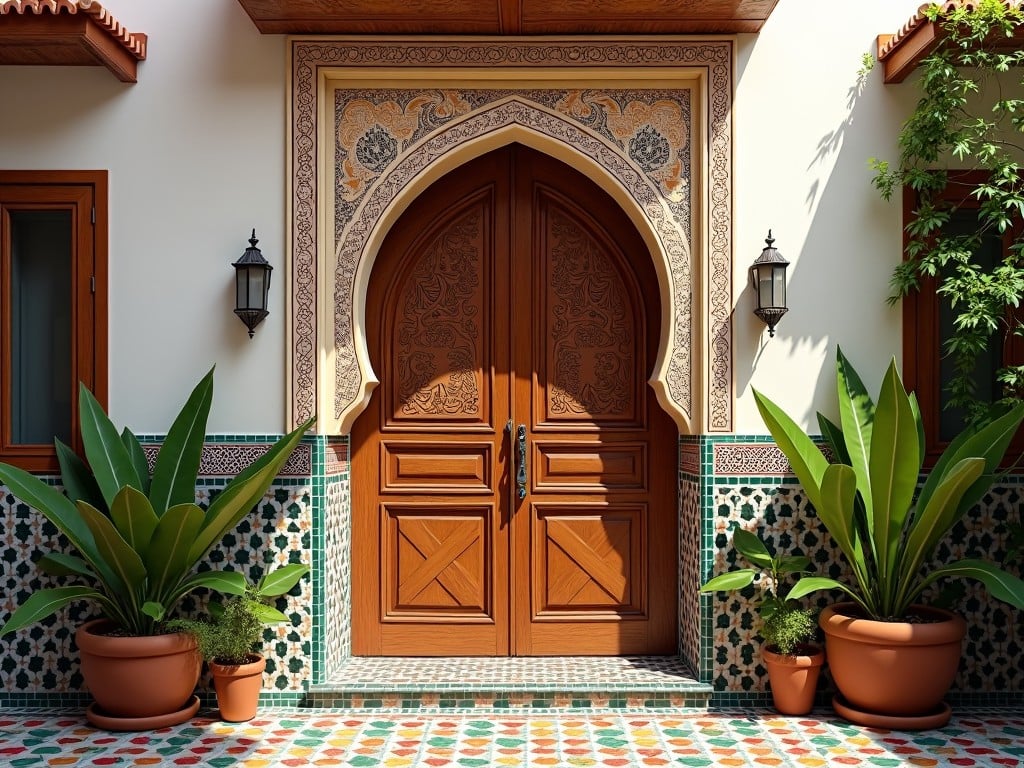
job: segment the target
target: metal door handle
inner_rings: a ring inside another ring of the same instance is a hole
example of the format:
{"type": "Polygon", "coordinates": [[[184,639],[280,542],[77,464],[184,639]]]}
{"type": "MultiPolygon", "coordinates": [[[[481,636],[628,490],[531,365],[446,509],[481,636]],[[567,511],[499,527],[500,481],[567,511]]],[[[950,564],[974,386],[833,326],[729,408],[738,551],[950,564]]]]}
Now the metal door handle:
{"type": "Polygon", "coordinates": [[[516,474],[517,494],[519,499],[524,499],[527,494],[527,457],[526,434],[526,427],[524,423],[517,426],[518,462],[516,474]]]}

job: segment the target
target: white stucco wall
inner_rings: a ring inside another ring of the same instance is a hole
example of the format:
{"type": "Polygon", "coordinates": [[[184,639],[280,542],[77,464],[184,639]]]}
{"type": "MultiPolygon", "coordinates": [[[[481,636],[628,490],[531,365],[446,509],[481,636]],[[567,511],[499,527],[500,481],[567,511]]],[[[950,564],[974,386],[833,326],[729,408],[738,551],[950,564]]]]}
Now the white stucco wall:
{"type": "MultiPolygon", "coordinates": [[[[1,67],[0,169],[98,168],[110,171],[110,407],[115,420],[141,432],[163,432],[190,388],[210,364],[217,363],[216,396],[209,429],[214,432],[278,432],[285,423],[285,268],[288,207],[285,136],[286,65],[284,37],[260,35],[235,0],[111,0],[105,5],[129,30],[149,33],[149,53],[135,85],[123,85],[102,68],[1,67]],[[269,316],[250,341],[233,313],[231,261],[239,256],[254,225],[264,254],[275,267],[269,316]]],[[[735,109],[734,184],[736,432],[764,433],[750,387],[762,389],[810,426],[816,409],[834,410],[832,363],[839,342],[869,383],[877,381],[891,355],[900,356],[900,311],[886,306],[889,276],[901,248],[899,204],[880,201],[870,184],[869,156],[894,158],[896,135],[915,98],[912,86],[883,86],[879,67],[858,88],[857,73],[863,52],[873,52],[877,33],[896,31],[918,7],[920,0],[862,0],[854,10],[819,0],[781,0],[760,34],[738,36],[735,109]],[[763,246],[770,227],[779,250],[790,262],[789,311],[771,340],[753,313],[747,270],[763,246]]]]}
{"type": "Polygon", "coordinates": [[[235,0],[111,0],[103,5],[129,30],[149,34],[148,59],[140,64],[138,84],[123,84],[102,67],[0,67],[0,169],[105,169],[109,170],[110,409],[115,422],[141,432],[164,432],[194,383],[216,362],[214,405],[209,424],[211,432],[280,432],[285,423],[285,246],[287,190],[285,184],[285,45],[283,36],[262,36],[235,0]],[[234,313],[232,261],[242,254],[254,226],[264,255],[274,267],[269,315],[251,341],[234,313]]]}
{"type": "Polygon", "coordinates": [[[877,34],[896,32],[919,7],[920,0],[864,0],[851,7],[818,0],[781,0],[760,34],[738,36],[735,112],[734,326],[737,403],[735,429],[738,433],[766,433],[753,399],[751,386],[767,394],[803,424],[817,431],[815,410],[835,414],[834,350],[839,343],[871,389],[876,388],[891,356],[901,357],[901,311],[886,304],[891,270],[901,257],[901,202],[884,203],[871,185],[870,156],[895,160],[897,133],[917,98],[912,84],[884,85],[880,64],[857,86],[862,53],[874,53],[877,34]],[[749,286],[748,268],[761,252],[768,229],[772,228],[776,247],[789,262],[789,310],[772,339],[752,311],[755,302],[749,286]]]}

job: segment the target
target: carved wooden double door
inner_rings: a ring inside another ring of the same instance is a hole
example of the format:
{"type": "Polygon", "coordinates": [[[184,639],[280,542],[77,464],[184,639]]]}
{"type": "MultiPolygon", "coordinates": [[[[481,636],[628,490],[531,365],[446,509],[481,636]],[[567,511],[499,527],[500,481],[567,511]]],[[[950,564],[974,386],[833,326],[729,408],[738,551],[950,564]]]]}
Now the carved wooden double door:
{"type": "Polygon", "coordinates": [[[674,652],[676,644],[676,430],[646,383],[656,351],[660,314],[659,291],[648,252],[621,208],[585,177],[560,162],[515,144],[470,162],[429,187],[394,225],[374,265],[368,294],[366,331],[372,363],[381,383],[353,431],[353,651],[358,655],[606,655],[674,652]]]}

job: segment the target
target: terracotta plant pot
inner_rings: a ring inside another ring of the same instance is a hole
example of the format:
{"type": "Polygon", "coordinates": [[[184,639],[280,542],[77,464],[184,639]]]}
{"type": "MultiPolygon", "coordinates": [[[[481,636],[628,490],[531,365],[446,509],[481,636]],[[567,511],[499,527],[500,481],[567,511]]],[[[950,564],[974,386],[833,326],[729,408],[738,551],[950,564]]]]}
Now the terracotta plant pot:
{"type": "Polygon", "coordinates": [[[98,633],[112,626],[111,622],[101,619],[86,623],[77,630],[75,637],[80,652],[82,673],[87,687],[104,715],[119,718],[147,719],[180,712],[189,707],[198,680],[202,661],[192,636],[182,633],[137,637],[110,636],[98,633]]]}
{"type": "Polygon", "coordinates": [[[789,715],[805,715],[813,708],[818,679],[826,655],[817,645],[808,645],[798,648],[798,653],[789,655],[777,653],[766,648],[762,652],[762,658],[767,669],[775,708],[779,713],[789,715]]]}
{"type": "Polygon", "coordinates": [[[943,700],[956,674],[961,656],[962,639],[966,631],[966,622],[960,617],[948,611],[920,605],[911,606],[913,613],[925,620],[919,623],[877,621],[858,617],[855,603],[842,603],[824,609],[818,621],[826,636],[826,649],[832,676],[847,708],[878,714],[904,718],[934,715],[945,710],[943,700]]]}
{"type": "Polygon", "coordinates": [[[265,658],[256,654],[250,654],[251,662],[239,665],[224,665],[211,661],[209,665],[212,674],[219,707],[222,719],[228,722],[242,722],[250,720],[255,717],[257,711],[260,691],[262,690],[262,678],[266,665],[265,658]]]}

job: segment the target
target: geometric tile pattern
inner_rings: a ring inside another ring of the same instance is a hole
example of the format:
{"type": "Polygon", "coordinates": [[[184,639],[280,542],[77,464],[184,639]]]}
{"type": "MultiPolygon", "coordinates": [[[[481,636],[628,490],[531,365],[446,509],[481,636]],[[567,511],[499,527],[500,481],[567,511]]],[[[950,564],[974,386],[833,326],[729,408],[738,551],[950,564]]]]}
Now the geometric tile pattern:
{"type": "MultiPolygon", "coordinates": [[[[816,517],[792,476],[779,475],[778,449],[756,450],[764,439],[733,436],[720,439],[703,437],[702,481],[707,486],[704,503],[710,529],[707,577],[736,567],[736,555],[731,545],[731,531],[738,526],[758,533],[771,549],[810,556],[817,573],[842,580],[847,576],[845,565],[827,533],[816,524],[816,517]],[[728,467],[744,474],[730,477],[718,473],[728,467]]],[[[969,623],[961,665],[949,696],[950,700],[995,705],[1019,703],[1024,695],[1024,638],[1020,632],[1018,612],[990,597],[979,584],[963,581],[963,592],[952,605],[969,623]]],[[[754,586],[739,593],[713,593],[701,625],[705,628],[704,653],[710,655],[710,665],[701,667],[702,678],[715,685],[714,703],[740,705],[765,703],[766,675],[760,662],[757,618],[751,607],[754,586]]],[[[1020,574],[1022,564],[1005,561],[1010,537],[1008,524],[1020,520],[1020,502],[1024,477],[1005,476],[937,547],[937,563],[973,556],[999,562],[1020,574]]],[[[826,673],[819,685],[820,692],[830,684],[826,673]]],[[[830,602],[827,595],[818,597],[818,608],[830,602]]],[[[934,599],[938,588],[925,595],[934,599]]]]}
{"type": "Polygon", "coordinates": [[[349,477],[347,473],[325,478],[326,490],[324,516],[324,582],[325,586],[324,621],[325,642],[323,676],[328,676],[342,664],[343,660],[351,655],[351,584],[350,545],[351,531],[349,477]]]}
{"type": "Polygon", "coordinates": [[[634,709],[656,707],[706,707],[711,687],[696,680],[688,667],[676,656],[657,657],[504,657],[422,658],[358,657],[350,659],[324,683],[310,686],[306,703],[313,707],[482,709],[521,708],[565,709],[582,708],[634,709]]]}
{"type": "MultiPolygon", "coordinates": [[[[254,582],[269,568],[296,562],[312,564],[312,489],[308,478],[278,478],[254,510],[209,553],[199,568],[241,570],[254,582]]],[[[75,696],[81,689],[77,650],[73,643],[73,632],[82,621],[98,614],[92,604],[81,602],[69,606],[54,617],[0,639],[0,699],[10,702],[37,693],[52,701],[53,695],[75,696]]],[[[5,617],[34,591],[45,586],[58,586],[61,582],[38,572],[33,563],[55,546],[70,553],[71,548],[44,517],[6,493],[0,496],[0,615],[5,617]]],[[[311,676],[313,616],[311,579],[305,577],[289,594],[277,600],[277,607],[292,619],[292,623],[266,627],[264,634],[264,652],[268,656],[263,689],[269,692],[301,692],[311,676]]],[[[205,509],[227,481],[226,477],[200,477],[196,492],[196,502],[205,509]]],[[[202,590],[184,598],[174,611],[175,615],[201,615],[210,596],[202,590]]],[[[300,452],[309,455],[309,446],[304,444],[300,452]]],[[[242,445],[243,453],[252,446],[242,445]]],[[[220,442],[221,449],[231,444],[220,442]]]]}
{"type": "Polygon", "coordinates": [[[358,713],[330,711],[275,710],[260,712],[256,719],[242,723],[222,723],[215,712],[205,712],[181,725],[144,733],[109,733],[91,728],[80,713],[15,711],[0,712],[0,761],[12,768],[60,765],[180,766],[197,765],[233,768],[325,766],[475,768],[511,766],[557,767],[692,766],[696,767],[795,766],[806,768],[845,766],[883,767],[1018,766],[1024,761],[1024,713],[1011,710],[982,710],[957,713],[945,728],[918,733],[855,727],[821,711],[796,719],[761,710],[646,713],[496,713],[492,714],[358,713]]]}

